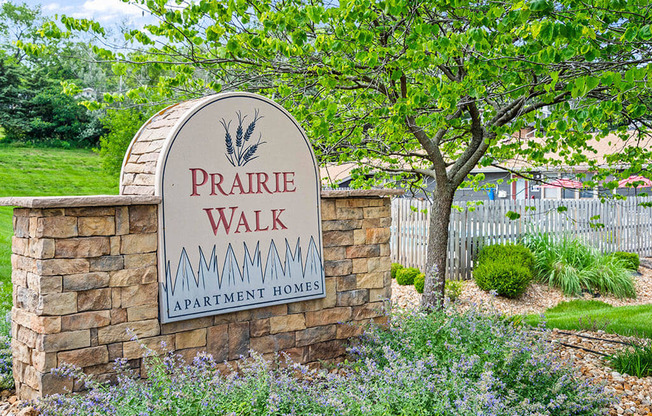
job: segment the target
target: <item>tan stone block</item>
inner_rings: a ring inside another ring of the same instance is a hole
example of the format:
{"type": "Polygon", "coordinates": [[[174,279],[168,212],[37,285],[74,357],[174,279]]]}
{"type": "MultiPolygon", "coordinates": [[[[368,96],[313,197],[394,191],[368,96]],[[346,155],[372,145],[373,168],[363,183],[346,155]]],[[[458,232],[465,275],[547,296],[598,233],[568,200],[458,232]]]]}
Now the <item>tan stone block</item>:
{"type": "Polygon", "coordinates": [[[380,256],[387,257],[391,256],[390,255],[390,246],[387,242],[387,244],[380,244],[380,256]]]}
{"type": "Polygon", "coordinates": [[[347,259],[343,260],[325,260],[324,262],[325,276],[337,276],[348,275],[352,273],[353,267],[351,259],[347,259]]]}
{"type": "Polygon", "coordinates": [[[110,255],[114,256],[119,255],[120,255],[121,241],[121,237],[119,236],[113,236],[111,237],[110,238],[110,255]]]}
{"type": "Polygon", "coordinates": [[[261,354],[281,351],[281,350],[294,347],[296,342],[294,332],[290,332],[288,333],[281,333],[273,335],[269,335],[256,338],[251,338],[250,342],[251,350],[255,351],[261,354]]]}
{"type": "Polygon", "coordinates": [[[354,321],[365,320],[385,315],[385,306],[383,302],[378,302],[374,303],[369,303],[362,305],[358,306],[354,306],[352,314],[352,318],[354,321]]]}
{"type": "Polygon", "coordinates": [[[12,254],[11,256],[12,268],[13,270],[17,269],[22,270],[29,272],[36,273],[38,272],[38,268],[39,260],[28,257],[12,254]]]}
{"type": "Polygon", "coordinates": [[[337,220],[336,209],[336,205],[334,200],[330,200],[322,199],[321,204],[321,217],[322,221],[337,220]]]}
{"type": "Polygon", "coordinates": [[[121,249],[121,254],[139,254],[157,251],[158,237],[156,233],[152,233],[150,234],[130,234],[122,236],[121,249]]]}
{"type": "Polygon", "coordinates": [[[73,292],[69,292],[65,293],[54,293],[40,296],[38,301],[37,314],[40,315],[54,315],[56,316],[69,314],[77,312],[77,293],[73,292]]]}
{"type": "Polygon", "coordinates": [[[148,253],[144,254],[132,254],[124,256],[125,268],[130,269],[144,268],[153,267],[157,267],[157,258],[156,253],[148,253]]]}
{"type": "Polygon", "coordinates": [[[122,256],[118,255],[117,256],[111,255],[113,256],[106,256],[95,258],[90,259],[90,271],[113,271],[122,269],[124,266],[124,260],[122,256]]]}
{"type": "Polygon", "coordinates": [[[342,356],[346,354],[346,350],[345,346],[343,342],[339,340],[333,340],[316,344],[308,345],[308,361],[314,361],[327,360],[342,356]]]}
{"type": "Polygon", "coordinates": [[[270,321],[269,317],[264,319],[256,320],[250,322],[250,334],[251,338],[264,336],[270,334],[270,321]]]}
{"type": "Polygon", "coordinates": [[[180,349],[202,347],[206,346],[207,338],[207,332],[206,328],[203,328],[192,331],[180,332],[176,334],[176,350],[180,349]]]}
{"type": "Polygon", "coordinates": [[[335,279],[337,283],[336,288],[337,291],[342,291],[355,290],[357,287],[357,276],[354,274],[344,276],[339,276],[335,279]]]}
{"type": "Polygon", "coordinates": [[[359,336],[364,332],[365,326],[370,322],[366,321],[358,321],[356,322],[352,322],[344,323],[337,325],[337,331],[336,335],[337,339],[346,339],[359,336]]]}
{"type": "Polygon", "coordinates": [[[14,210],[13,225],[14,235],[20,238],[27,238],[30,236],[29,231],[30,221],[29,217],[23,216],[16,216],[16,210],[14,210]]]}
{"type": "Polygon", "coordinates": [[[228,324],[228,355],[229,359],[237,359],[241,356],[247,357],[249,355],[250,343],[249,322],[237,322],[228,324]]]}
{"type": "Polygon", "coordinates": [[[151,284],[131,286],[122,288],[121,297],[121,306],[124,308],[143,305],[158,305],[158,283],[149,283],[151,284]]]}
{"type": "Polygon", "coordinates": [[[347,208],[352,206],[352,198],[339,198],[335,200],[336,206],[336,208],[347,208]]]}
{"type": "Polygon", "coordinates": [[[306,312],[305,316],[306,318],[306,326],[310,327],[333,324],[335,323],[344,322],[350,319],[352,314],[352,307],[337,307],[335,308],[331,308],[318,311],[306,312]]]}
{"type": "Polygon", "coordinates": [[[64,275],[73,274],[88,273],[90,269],[90,265],[88,259],[49,259],[45,260],[36,260],[36,273],[43,275],[64,275]]]}
{"type": "Polygon", "coordinates": [[[71,331],[54,334],[49,334],[39,335],[37,339],[37,348],[45,352],[53,352],[90,347],[90,330],[80,330],[78,331],[71,331]]]}
{"type": "Polygon", "coordinates": [[[322,226],[322,231],[347,231],[354,230],[362,228],[363,220],[356,220],[351,219],[347,220],[341,220],[323,221],[322,226]]]}
{"type": "Polygon", "coordinates": [[[328,276],[325,280],[325,285],[326,297],[321,300],[322,308],[330,308],[335,306],[336,302],[337,290],[336,291],[337,280],[333,278],[328,278],[328,276]]]}
{"type": "Polygon", "coordinates": [[[160,334],[160,327],[157,319],[135,322],[130,322],[113,325],[98,329],[98,340],[99,344],[109,344],[119,342],[130,341],[135,335],[139,339],[156,336],[160,334]]]}
{"type": "Polygon", "coordinates": [[[12,283],[14,287],[28,287],[28,277],[27,279],[28,272],[24,270],[13,268],[11,278],[12,283]]]}
{"type": "Polygon", "coordinates": [[[27,281],[27,287],[42,295],[50,294],[55,293],[60,293],[62,290],[62,276],[42,276],[30,272],[26,273],[27,281]]]}
{"type": "Polygon", "coordinates": [[[384,301],[390,299],[391,299],[391,287],[384,287],[386,288],[370,289],[369,292],[369,302],[375,302],[384,301]]]}
{"type": "Polygon", "coordinates": [[[168,334],[197,329],[200,328],[205,328],[209,327],[213,325],[213,317],[208,317],[196,318],[194,319],[175,322],[164,324],[161,325],[161,334],[168,334]]]}
{"type": "Polygon", "coordinates": [[[229,341],[228,324],[224,324],[222,325],[214,326],[207,328],[207,345],[206,352],[212,355],[217,362],[220,362],[228,359],[229,341]]]}
{"type": "Polygon", "coordinates": [[[94,217],[88,216],[90,217],[79,217],[78,222],[79,236],[110,236],[115,234],[115,216],[102,216],[94,217]]]}
{"type": "Polygon", "coordinates": [[[143,275],[146,273],[147,269],[124,269],[116,271],[110,273],[110,287],[123,287],[137,285],[141,283],[143,275]]]}
{"type": "Polygon", "coordinates": [[[361,273],[365,273],[368,271],[367,264],[367,259],[365,258],[356,258],[352,259],[353,266],[353,270],[352,272],[357,274],[361,273]]]}
{"type": "Polygon", "coordinates": [[[381,218],[379,222],[379,227],[384,228],[390,228],[392,224],[392,218],[390,217],[386,217],[388,218],[381,218]]]}
{"type": "Polygon", "coordinates": [[[372,244],[389,243],[391,235],[391,230],[388,228],[370,228],[365,230],[366,234],[366,239],[368,244],[372,244]]]}
{"type": "Polygon", "coordinates": [[[367,258],[367,272],[383,272],[391,270],[391,259],[388,257],[377,257],[373,258],[367,258]]]}
{"type": "Polygon", "coordinates": [[[337,219],[343,220],[350,219],[363,219],[363,209],[354,207],[343,207],[341,208],[336,208],[337,219]]]}
{"type": "Polygon", "coordinates": [[[26,310],[30,312],[39,313],[39,306],[40,298],[37,292],[31,290],[24,287],[19,287],[14,291],[15,297],[14,304],[21,308],[26,310]]]}
{"type": "Polygon", "coordinates": [[[84,238],[78,238],[62,239],[56,240],[55,247],[55,257],[60,258],[76,258],[97,257],[110,254],[110,242],[108,237],[88,237],[84,238]]]}
{"type": "Polygon", "coordinates": [[[377,272],[373,273],[369,273],[358,275],[357,282],[357,287],[361,289],[382,288],[384,287],[384,282],[385,272],[377,272]]]}
{"type": "Polygon", "coordinates": [[[97,346],[99,347],[94,347],[63,352],[58,353],[57,356],[59,365],[66,363],[82,368],[107,363],[109,362],[109,356],[107,346],[97,346]]]}
{"type": "Polygon", "coordinates": [[[161,355],[173,349],[175,345],[175,335],[164,335],[155,337],[147,338],[141,340],[125,342],[122,346],[122,357],[129,360],[135,359],[154,354],[155,355],[161,355]]]}
{"type": "Polygon", "coordinates": [[[126,309],[127,313],[128,321],[138,321],[158,318],[158,310],[157,305],[150,304],[148,305],[136,306],[126,309]]]}
{"type": "Polygon", "coordinates": [[[41,376],[41,385],[39,390],[43,396],[48,396],[56,394],[60,394],[69,393],[73,391],[74,380],[70,378],[66,377],[59,376],[55,374],[50,373],[46,373],[41,376]]]}
{"type": "Polygon", "coordinates": [[[11,339],[11,348],[12,356],[13,360],[21,361],[22,362],[31,365],[32,361],[31,353],[31,349],[25,344],[15,339],[11,339]]]}
{"type": "Polygon", "coordinates": [[[346,258],[363,258],[376,257],[380,256],[380,245],[355,245],[354,246],[350,246],[346,248],[346,258]]]}
{"type": "Polygon", "coordinates": [[[111,296],[111,288],[104,288],[102,289],[94,289],[85,291],[73,292],[78,294],[77,299],[77,306],[79,311],[91,311],[96,310],[111,309],[112,305],[111,296]]]}
{"type": "Polygon", "coordinates": [[[82,291],[101,288],[108,287],[110,278],[109,274],[105,272],[92,272],[90,273],[72,275],[63,276],[63,290],[68,291],[82,291]]]}
{"type": "Polygon", "coordinates": [[[323,247],[344,246],[348,246],[353,245],[354,240],[353,235],[353,231],[327,231],[323,233],[323,247]]]}
{"type": "Polygon", "coordinates": [[[337,306],[355,306],[364,304],[368,302],[369,297],[369,293],[367,289],[360,289],[351,291],[339,292],[337,294],[337,300],[336,302],[337,306]]]}
{"type": "MultiPolygon", "coordinates": [[[[116,344],[111,344],[107,345],[107,348],[109,356],[109,362],[115,362],[116,359],[124,357],[123,356],[123,343],[114,343],[116,344]]],[[[155,339],[153,338],[147,338],[150,339],[155,339]]],[[[136,342],[134,341],[134,343],[138,343],[136,342]]]]}
{"type": "Polygon", "coordinates": [[[116,235],[125,235],[129,233],[129,217],[128,206],[118,207],[116,209],[115,223],[116,221],[116,235]]]}
{"type": "Polygon", "coordinates": [[[70,331],[86,329],[103,327],[111,324],[111,316],[110,311],[106,310],[100,311],[85,312],[61,317],[61,329],[64,331],[70,331]]]}
{"type": "Polygon", "coordinates": [[[115,208],[111,207],[79,207],[77,208],[65,208],[65,215],[69,216],[82,217],[98,217],[115,216],[115,208]]]}
{"type": "Polygon", "coordinates": [[[35,350],[31,350],[31,362],[36,371],[41,372],[46,372],[52,369],[57,367],[57,354],[54,352],[46,352],[35,350]]]}
{"type": "Polygon", "coordinates": [[[35,234],[34,237],[69,238],[78,236],[77,217],[56,216],[56,217],[37,218],[35,234]]]}
{"type": "Polygon", "coordinates": [[[121,296],[122,288],[112,288],[111,291],[111,302],[112,308],[120,308],[122,307],[121,302],[121,296]]]}
{"type": "Polygon", "coordinates": [[[346,257],[346,248],[342,246],[337,246],[333,247],[325,247],[323,250],[323,259],[328,261],[333,260],[337,261],[338,260],[344,260],[346,257]]]}
{"type": "Polygon", "coordinates": [[[277,316],[286,315],[288,312],[288,304],[284,304],[280,305],[276,305],[253,309],[251,311],[250,319],[254,320],[259,319],[268,318],[272,316],[277,316]]]}
{"type": "Polygon", "coordinates": [[[296,331],[296,345],[300,347],[318,343],[335,339],[336,337],[336,325],[327,325],[323,326],[319,326],[308,328],[303,331],[296,331]]]}
{"type": "Polygon", "coordinates": [[[123,323],[128,321],[128,314],[127,309],[112,309],[110,312],[111,320],[111,324],[113,325],[123,323]]]}
{"type": "Polygon", "coordinates": [[[322,299],[318,299],[314,300],[304,301],[298,302],[294,302],[287,305],[289,314],[293,314],[300,313],[308,311],[314,311],[319,310],[323,308],[323,304],[322,299]]]}
{"type": "Polygon", "coordinates": [[[361,229],[357,229],[353,231],[354,235],[354,244],[357,245],[362,245],[366,244],[366,234],[365,230],[361,229]]]}
{"type": "Polygon", "coordinates": [[[23,256],[29,256],[29,238],[19,238],[14,235],[12,238],[12,253],[17,254],[23,256]]]}
{"type": "Polygon", "coordinates": [[[138,205],[129,207],[129,233],[152,233],[156,232],[158,228],[157,217],[157,206],[153,205],[138,205]]]}
{"type": "Polygon", "coordinates": [[[302,314],[291,314],[293,315],[278,316],[274,316],[270,318],[270,333],[273,334],[284,332],[288,332],[293,331],[302,330],[306,328],[305,320],[305,316],[302,314]]]}
{"type": "Polygon", "coordinates": [[[382,218],[391,216],[391,208],[388,206],[382,206],[380,207],[371,207],[363,208],[364,214],[364,218],[382,218]]]}

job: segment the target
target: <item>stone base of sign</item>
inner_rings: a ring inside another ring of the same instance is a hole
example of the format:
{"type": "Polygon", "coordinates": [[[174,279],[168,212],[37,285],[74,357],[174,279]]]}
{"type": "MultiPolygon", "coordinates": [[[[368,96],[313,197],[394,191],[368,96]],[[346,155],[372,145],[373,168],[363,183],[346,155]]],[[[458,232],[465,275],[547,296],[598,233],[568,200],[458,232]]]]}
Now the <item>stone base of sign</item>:
{"type": "Polygon", "coordinates": [[[323,252],[327,296],[323,299],[280,305],[160,325],[158,317],[157,234],[157,198],[144,196],[8,199],[0,200],[0,205],[14,204],[29,208],[15,208],[12,265],[14,307],[12,311],[13,361],[17,395],[24,400],[60,392],[80,390],[83,386],[52,374],[50,370],[65,363],[73,364],[102,380],[115,380],[113,361],[124,357],[132,368],[141,368],[144,345],[155,351],[174,350],[189,360],[201,351],[209,352],[219,362],[238,360],[252,350],[271,358],[275,352],[284,351],[296,361],[316,366],[325,361],[340,361],[344,356],[347,339],[360,334],[363,326],[371,321],[384,323],[383,302],[391,296],[389,239],[391,221],[389,191],[338,192],[329,190],[322,197],[323,252]]]}

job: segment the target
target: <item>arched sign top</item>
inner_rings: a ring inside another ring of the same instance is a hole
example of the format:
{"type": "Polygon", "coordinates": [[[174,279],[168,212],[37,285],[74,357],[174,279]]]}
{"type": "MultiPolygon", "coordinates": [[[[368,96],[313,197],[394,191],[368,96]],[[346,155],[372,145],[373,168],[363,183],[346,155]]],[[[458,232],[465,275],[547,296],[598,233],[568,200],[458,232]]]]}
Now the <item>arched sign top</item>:
{"type": "Polygon", "coordinates": [[[271,305],[325,297],[321,234],[319,173],[311,146],[304,132],[290,114],[271,100],[254,94],[229,93],[216,95],[168,109],[146,125],[133,142],[123,169],[121,192],[146,191],[162,197],[159,213],[159,268],[161,321],[169,322],[271,305]],[[134,164],[152,162],[156,155],[155,178],[131,177],[134,164]],[[166,129],[165,140],[158,134],[156,139],[147,141],[151,131],[166,129]],[[145,149],[144,142],[152,154],[139,153],[145,149]]]}

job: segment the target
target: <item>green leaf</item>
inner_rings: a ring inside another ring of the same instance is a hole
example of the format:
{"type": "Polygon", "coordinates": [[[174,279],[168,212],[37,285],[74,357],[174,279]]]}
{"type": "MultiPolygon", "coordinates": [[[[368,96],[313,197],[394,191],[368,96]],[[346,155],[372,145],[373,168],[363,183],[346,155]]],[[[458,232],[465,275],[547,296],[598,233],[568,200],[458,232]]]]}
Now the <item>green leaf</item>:
{"type": "Polygon", "coordinates": [[[516,220],[520,218],[521,216],[520,214],[513,211],[508,211],[505,216],[509,219],[512,220],[516,220]]]}
{"type": "Polygon", "coordinates": [[[568,208],[565,206],[560,206],[558,207],[557,208],[557,212],[562,213],[568,211],[568,208]]]}

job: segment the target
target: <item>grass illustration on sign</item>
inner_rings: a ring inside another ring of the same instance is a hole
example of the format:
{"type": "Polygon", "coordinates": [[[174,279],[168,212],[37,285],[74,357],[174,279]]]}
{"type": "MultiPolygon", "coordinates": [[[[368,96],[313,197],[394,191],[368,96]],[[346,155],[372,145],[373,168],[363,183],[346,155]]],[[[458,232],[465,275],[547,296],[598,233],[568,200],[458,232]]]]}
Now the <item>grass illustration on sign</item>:
{"type": "Polygon", "coordinates": [[[270,244],[264,266],[259,242],[252,253],[244,242],[244,259],[241,267],[230,243],[227,248],[224,260],[220,269],[215,245],[207,259],[203,250],[199,246],[199,263],[196,274],[185,248],[181,252],[176,274],[172,272],[169,261],[166,267],[166,275],[163,287],[165,293],[166,309],[170,315],[190,313],[195,314],[213,311],[227,310],[247,305],[252,305],[287,299],[295,299],[324,293],[322,278],[324,272],[320,253],[313,237],[311,236],[306,256],[302,256],[300,237],[293,251],[285,239],[285,262],[281,260],[274,239],[270,244]]]}
{"type": "Polygon", "coordinates": [[[238,123],[236,130],[235,143],[235,147],[230,131],[231,120],[227,122],[225,119],[219,120],[225,131],[225,141],[226,151],[225,155],[227,159],[232,166],[244,166],[249,162],[257,158],[255,155],[260,145],[265,144],[262,140],[262,133],[260,133],[257,142],[247,145],[252,137],[258,121],[264,117],[259,115],[259,111],[256,108],[253,119],[244,131],[244,126],[247,116],[246,114],[244,117],[240,111],[236,112],[238,123]]]}

